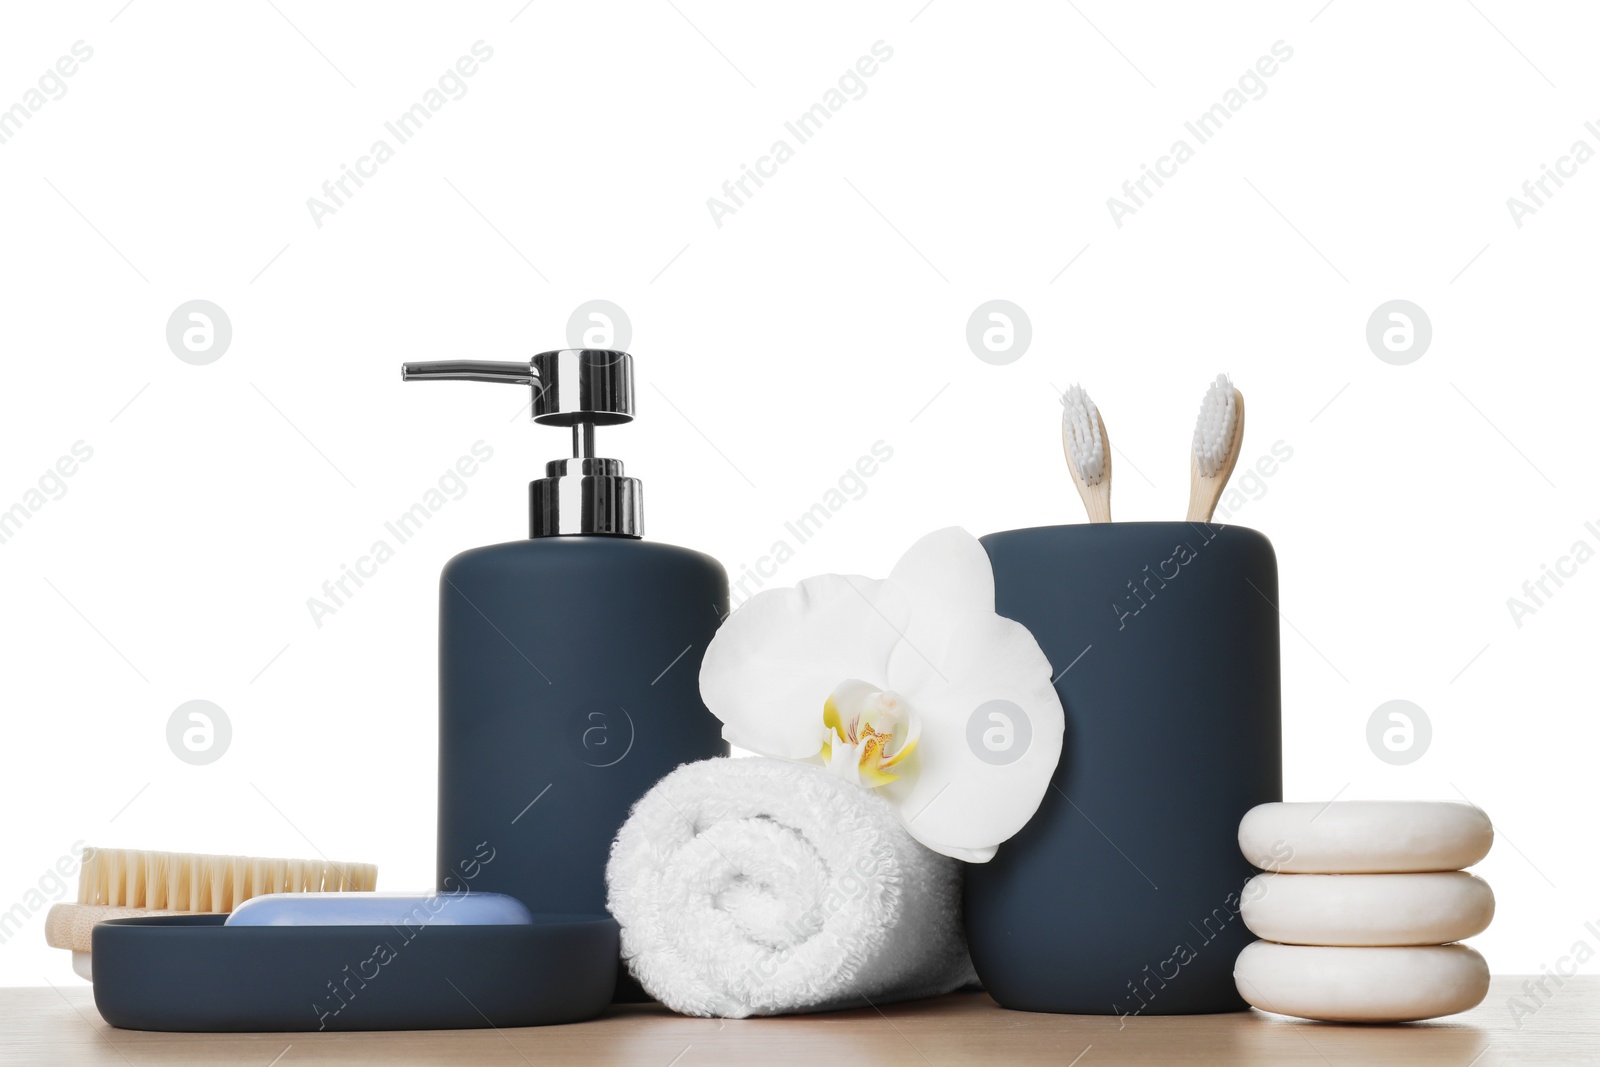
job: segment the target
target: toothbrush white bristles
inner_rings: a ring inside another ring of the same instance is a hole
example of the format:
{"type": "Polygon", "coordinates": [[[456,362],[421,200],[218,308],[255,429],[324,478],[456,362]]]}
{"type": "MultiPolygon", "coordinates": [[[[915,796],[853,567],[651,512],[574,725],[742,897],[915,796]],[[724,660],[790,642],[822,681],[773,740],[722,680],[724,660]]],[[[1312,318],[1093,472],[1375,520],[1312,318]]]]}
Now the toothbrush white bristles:
{"type": "Polygon", "coordinates": [[[1063,394],[1062,439],[1068,465],[1091,522],[1110,522],[1111,463],[1108,435],[1096,405],[1081,386],[1074,384],[1063,394]]]}
{"type": "Polygon", "coordinates": [[[1187,520],[1209,522],[1237,461],[1241,449],[1245,415],[1243,397],[1225,374],[1219,374],[1211,384],[1202,402],[1194,431],[1191,459],[1191,492],[1187,520]]]}
{"type": "Polygon", "coordinates": [[[1063,394],[1062,401],[1064,408],[1064,436],[1072,466],[1088,485],[1097,485],[1105,473],[1105,454],[1098,411],[1092,400],[1080,385],[1074,384],[1063,394]]]}
{"type": "Polygon", "coordinates": [[[1215,477],[1222,467],[1231,451],[1238,412],[1233,385],[1226,375],[1219,374],[1208,390],[1202,402],[1194,434],[1194,453],[1203,477],[1215,477]]]}

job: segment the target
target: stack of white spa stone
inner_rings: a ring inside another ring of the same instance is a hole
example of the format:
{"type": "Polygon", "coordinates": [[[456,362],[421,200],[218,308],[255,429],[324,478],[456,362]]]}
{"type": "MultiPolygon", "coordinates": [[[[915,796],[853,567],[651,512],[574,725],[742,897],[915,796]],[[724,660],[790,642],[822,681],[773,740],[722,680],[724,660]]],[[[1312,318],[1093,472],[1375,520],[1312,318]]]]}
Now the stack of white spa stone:
{"type": "Polygon", "coordinates": [[[1245,947],[1235,966],[1236,985],[1246,1001],[1263,1010],[1318,1020],[1362,1022],[1412,1021],[1467,1011],[1487,995],[1489,972],[1482,955],[1457,941],[1483,932],[1494,915],[1494,898],[1487,882],[1462,870],[1485,857],[1493,841],[1492,823],[1480,809],[1455,802],[1351,802],[1331,803],[1270,803],[1254,807],[1240,823],[1239,842],[1247,860],[1268,872],[1251,879],[1242,895],[1242,920],[1261,939],[1245,947]]]}

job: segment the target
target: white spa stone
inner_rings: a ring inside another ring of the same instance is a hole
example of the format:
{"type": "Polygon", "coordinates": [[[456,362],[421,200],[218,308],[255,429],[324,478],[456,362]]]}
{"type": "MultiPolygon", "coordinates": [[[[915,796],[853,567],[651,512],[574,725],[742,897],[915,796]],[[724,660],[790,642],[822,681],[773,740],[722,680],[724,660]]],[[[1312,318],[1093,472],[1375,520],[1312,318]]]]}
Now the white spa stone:
{"type": "Polygon", "coordinates": [[[1249,1003],[1262,1010],[1311,1019],[1340,1022],[1397,1022],[1421,1020],[1465,1011],[1481,1003],[1488,991],[1489,973],[1486,962],[1475,950],[1460,944],[1420,947],[1334,947],[1285,945],[1260,940],[1245,947],[1233,970],[1238,991],[1249,1003]]]}
{"type": "Polygon", "coordinates": [[[1482,860],[1493,842],[1493,828],[1487,816],[1477,807],[1455,802],[1404,801],[1276,802],[1259,805],[1246,813],[1239,827],[1239,843],[1246,859],[1258,868],[1285,873],[1396,873],[1458,870],[1482,860]]]}
{"type": "Polygon", "coordinates": [[[1241,894],[1241,915],[1246,926],[1260,938],[1287,944],[1341,946],[1394,946],[1439,945],[1471,937],[1485,930],[1494,916],[1495,900],[1488,883],[1470,873],[1456,872],[1382,874],[1261,874],[1250,880],[1241,894]]]}

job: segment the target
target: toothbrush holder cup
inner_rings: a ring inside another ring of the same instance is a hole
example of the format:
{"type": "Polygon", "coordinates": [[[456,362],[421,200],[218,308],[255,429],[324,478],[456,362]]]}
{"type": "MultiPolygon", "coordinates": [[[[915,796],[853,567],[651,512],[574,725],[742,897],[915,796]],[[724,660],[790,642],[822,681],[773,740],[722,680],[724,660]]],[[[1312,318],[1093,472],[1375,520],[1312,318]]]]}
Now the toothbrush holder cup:
{"type": "Polygon", "coordinates": [[[1236,844],[1239,821],[1251,807],[1282,796],[1277,562],[1270,541],[1253,529],[1196,522],[1147,522],[1044,527],[1000,532],[981,538],[994,566],[997,611],[1028,626],[1051,662],[1068,722],[1063,756],[1036,817],[987,864],[968,866],[965,914],[974,966],[998,1003],[1018,1010],[1101,1015],[1187,1014],[1245,1010],[1232,976],[1234,960],[1252,938],[1239,915],[1243,884],[1255,873],[1236,844]]]}

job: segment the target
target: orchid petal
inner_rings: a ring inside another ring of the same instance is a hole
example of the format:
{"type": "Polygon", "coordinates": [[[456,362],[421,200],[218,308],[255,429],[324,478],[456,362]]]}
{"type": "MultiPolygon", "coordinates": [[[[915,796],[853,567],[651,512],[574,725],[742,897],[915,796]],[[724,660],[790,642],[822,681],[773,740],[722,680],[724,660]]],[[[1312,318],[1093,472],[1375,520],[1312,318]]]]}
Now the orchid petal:
{"type": "Polygon", "coordinates": [[[1033,817],[1059,763],[1064,733],[1064,712],[1052,682],[1052,667],[1025,626],[990,613],[968,616],[953,630],[948,648],[936,664],[904,641],[891,656],[888,682],[917,709],[922,729],[919,772],[894,786],[891,799],[898,803],[909,832],[929,849],[966,859],[1010,838],[1033,817]],[[992,729],[1020,744],[1024,718],[1028,737],[1026,747],[1007,762],[987,762],[973,742],[973,715],[992,700],[1010,702],[993,723],[981,716],[975,733],[981,739],[992,729]]]}
{"type": "Polygon", "coordinates": [[[887,768],[895,766],[911,755],[916,749],[920,739],[921,729],[921,718],[914,716],[909,722],[906,736],[894,754],[884,759],[881,766],[887,768]]]}
{"type": "Polygon", "coordinates": [[[964,848],[953,846],[943,846],[935,847],[924,842],[920,842],[931,850],[955,859],[970,863],[986,863],[993,859],[998,851],[998,846],[992,845],[979,848],[964,848]]]}
{"type": "Polygon", "coordinates": [[[905,598],[886,582],[858,576],[824,575],[803,580],[796,588],[767,590],[755,595],[727,618],[707,648],[700,675],[701,695],[707,707],[724,723],[723,737],[732,744],[772,757],[806,759],[818,755],[826,736],[820,721],[825,702],[842,679],[863,679],[879,683],[886,677],[889,655],[908,623],[910,608],[905,598]]]}
{"type": "Polygon", "coordinates": [[[954,628],[968,615],[994,613],[995,591],[991,560],[979,541],[961,527],[946,527],[920,538],[895,564],[888,579],[909,601],[912,616],[904,636],[937,661],[944,653],[954,628]]]}

